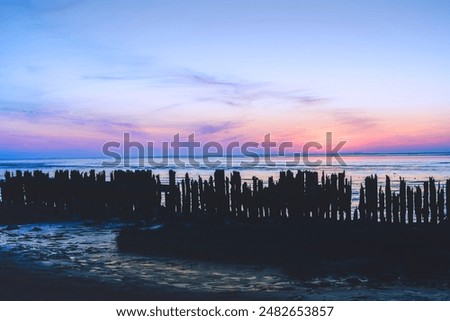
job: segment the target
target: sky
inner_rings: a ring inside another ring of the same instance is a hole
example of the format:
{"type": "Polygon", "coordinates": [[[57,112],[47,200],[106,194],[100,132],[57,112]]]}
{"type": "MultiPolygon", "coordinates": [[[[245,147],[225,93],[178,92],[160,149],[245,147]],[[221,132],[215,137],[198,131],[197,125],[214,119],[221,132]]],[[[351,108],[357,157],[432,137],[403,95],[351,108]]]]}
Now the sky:
{"type": "Polygon", "coordinates": [[[126,1],[80,0],[0,0],[0,158],[65,157],[101,156],[104,143],[111,141],[123,142],[123,133],[130,133],[131,139],[141,143],[171,141],[178,132],[182,140],[192,133],[201,142],[261,142],[267,133],[276,143],[293,142],[295,152],[310,140],[325,143],[326,132],[332,132],[334,141],[347,141],[342,152],[417,152],[450,151],[450,1],[374,1],[232,0],[222,1],[130,0],[126,1]]]}

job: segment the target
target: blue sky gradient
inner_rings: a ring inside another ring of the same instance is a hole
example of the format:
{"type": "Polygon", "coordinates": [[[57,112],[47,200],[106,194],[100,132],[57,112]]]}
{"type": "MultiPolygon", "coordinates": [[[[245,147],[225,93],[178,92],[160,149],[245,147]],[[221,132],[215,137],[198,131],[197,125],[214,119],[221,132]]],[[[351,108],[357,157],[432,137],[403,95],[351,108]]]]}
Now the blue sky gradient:
{"type": "Polygon", "coordinates": [[[450,151],[450,40],[450,1],[444,1],[112,1],[0,1],[0,157],[56,157],[100,155],[103,142],[120,139],[128,131],[139,141],[168,141],[177,133],[184,135],[194,132],[201,141],[261,140],[269,131],[277,141],[292,140],[298,146],[310,140],[324,141],[325,132],[331,131],[338,140],[347,140],[346,150],[350,152],[371,152],[450,151]]]}

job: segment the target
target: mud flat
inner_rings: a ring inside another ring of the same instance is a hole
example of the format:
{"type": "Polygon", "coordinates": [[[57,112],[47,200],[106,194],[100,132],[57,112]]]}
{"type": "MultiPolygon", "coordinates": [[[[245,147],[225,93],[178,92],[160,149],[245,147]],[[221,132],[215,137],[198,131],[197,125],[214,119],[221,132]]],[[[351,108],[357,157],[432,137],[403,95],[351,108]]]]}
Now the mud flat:
{"type": "Polygon", "coordinates": [[[170,222],[144,227],[123,228],[117,239],[118,250],[151,255],[164,255],[199,260],[209,260],[225,262],[273,265],[283,267],[291,274],[301,278],[329,275],[339,275],[355,273],[383,280],[391,280],[401,277],[416,279],[445,279],[449,277],[450,263],[450,226],[446,224],[436,225],[411,224],[406,225],[354,222],[331,222],[310,220],[292,221],[284,222],[242,223],[182,222],[170,222]]]}

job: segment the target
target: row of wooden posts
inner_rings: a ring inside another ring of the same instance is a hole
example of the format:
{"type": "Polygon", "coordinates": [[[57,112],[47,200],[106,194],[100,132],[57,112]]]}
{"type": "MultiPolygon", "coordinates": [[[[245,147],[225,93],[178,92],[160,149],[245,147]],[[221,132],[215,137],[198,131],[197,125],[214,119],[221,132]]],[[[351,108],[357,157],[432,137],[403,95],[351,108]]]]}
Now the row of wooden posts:
{"type": "Polygon", "coordinates": [[[5,173],[5,180],[0,182],[1,199],[0,208],[0,221],[38,220],[50,217],[90,219],[101,219],[115,217],[137,219],[170,218],[228,218],[252,221],[264,219],[290,219],[313,218],[325,220],[385,222],[403,224],[420,223],[439,224],[447,221],[447,216],[450,211],[450,178],[443,187],[431,178],[420,186],[407,186],[404,179],[400,179],[400,190],[392,192],[390,179],[387,175],[385,187],[379,186],[377,176],[366,177],[359,190],[359,206],[352,208],[352,181],[346,178],[345,172],[328,175],[310,171],[282,171],[277,181],[270,177],[267,184],[255,177],[248,183],[243,181],[239,172],[235,171],[226,176],[224,170],[216,170],[209,179],[192,179],[187,173],[182,179],[177,181],[175,171],[169,170],[169,184],[162,184],[159,175],[153,174],[151,170],[124,171],[120,170],[111,172],[108,180],[104,171],[98,172],[93,171],[87,172],[60,170],[53,177],[41,171],[5,173]]]}

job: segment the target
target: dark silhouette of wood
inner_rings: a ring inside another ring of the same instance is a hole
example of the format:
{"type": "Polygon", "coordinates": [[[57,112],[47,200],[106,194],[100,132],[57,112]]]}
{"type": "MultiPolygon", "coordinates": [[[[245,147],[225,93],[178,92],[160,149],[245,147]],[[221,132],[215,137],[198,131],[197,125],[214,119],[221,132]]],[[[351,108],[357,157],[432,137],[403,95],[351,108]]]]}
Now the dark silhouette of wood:
{"type": "Polygon", "coordinates": [[[423,201],[422,216],[425,224],[429,222],[429,187],[428,182],[424,182],[424,186],[423,201]]]}
{"type": "Polygon", "coordinates": [[[444,202],[444,191],[443,189],[439,189],[438,198],[438,215],[439,223],[444,223],[445,221],[444,202]]]}
{"type": "Polygon", "coordinates": [[[399,210],[400,200],[399,195],[398,195],[394,192],[392,196],[393,204],[393,208],[392,212],[393,216],[393,223],[396,224],[400,223],[400,215],[399,210]]]}
{"type": "Polygon", "coordinates": [[[379,192],[379,206],[380,222],[386,222],[385,212],[385,196],[383,191],[380,185],[379,192]]]}
{"type": "Polygon", "coordinates": [[[446,215],[444,219],[448,219],[448,216],[450,212],[450,179],[447,179],[446,182],[446,195],[445,199],[446,205],[446,215]]]}
{"type": "Polygon", "coordinates": [[[386,175],[386,217],[386,221],[389,223],[393,222],[392,221],[392,200],[391,187],[390,180],[389,176],[386,175]]]}
{"type": "Polygon", "coordinates": [[[418,186],[417,185],[414,198],[415,202],[415,208],[416,222],[420,224],[421,222],[422,224],[422,195],[421,188],[418,186]]]}
{"type": "Polygon", "coordinates": [[[243,183],[240,173],[235,171],[226,176],[224,170],[216,170],[209,180],[193,179],[186,174],[178,182],[174,171],[170,169],[168,185],[161,184],[160,177],[149,170],[115,170],[107,177],[104,171],[97,172],[93,171],[86,172],[59,170],[52,176],[40,171],[20,171],[6,172],[4,180],[0,182],[1,201],[0,206],[0,222],[20,222],[53,219],[90,219],[99,220],[115,217],[128,220],[183,219],[249,220],[253,221],[268,220],[306,220],[344,222],[356,221],[410,224],[427,223],[431,225],[447,223],[450,180],[446,180],[445,186],[437,185],[433,177],[424,182],[423,186],[410,187],[401,177],[398,192],[392,192],[390,179],[387,175],[385,188],[379,186],[377,175],[367,176],[359,189],[359,205],[352,209],[352,182],[345,177],[345,172],[328,175],[310,171],[280,172],[278,181],[271,176],[267,183],[254,176],[251,181],[243,183]]]}
{"type": "Polygon", "coordinates": [[[366,191],[365,195],[366,197],[365,204],[366,208],[366,212],[364,213],[366,217],[366,219],[374,222],[378,222],[378,214],[377,207],[378,199],[377,201],[378,188],[377,177],[376,175],[374,176],[366,177],[365,179],[366,191]]]}
{"type": "Polygon", "coordinates": [[[400,223],[405,224],[406,222],[406,198],[406,183],[404,179],[402,178],[400,178],[400,196],[399,194],[400,202],[400,223]]]}
{"type": "Polygon", "coordinates": [[[431,220],[430,222],[434,224],[437,224],[438,219],[437,210],[437,193],[435,184],[435,180],[432,178],[429,179],[430,191],[430,204],[431,220]]]}
{"type": "Polygon", "coordinates": [[[358,207],[361,219],[364,221],[367,221],[366,207],[365,200],[365,192],[363,184],[361,184],[360,190],[359,205],[358,207]]]}
{"type": "Polygon", "coordinates": [[[413,189],[408,186],[407,189],[407,211],[408,219],[407,223],[409,224],[413,224],[414,222],[414,194],[413,189]]]}
{"type": "Polygon", "coordinates": [[[337,175],[332,173],[331,178],[330,193],[329,193],[331,200],[331,217],[333,220],[337,220],[338,203],[337,200],[338,194],[338,190],[337,175]]]}

